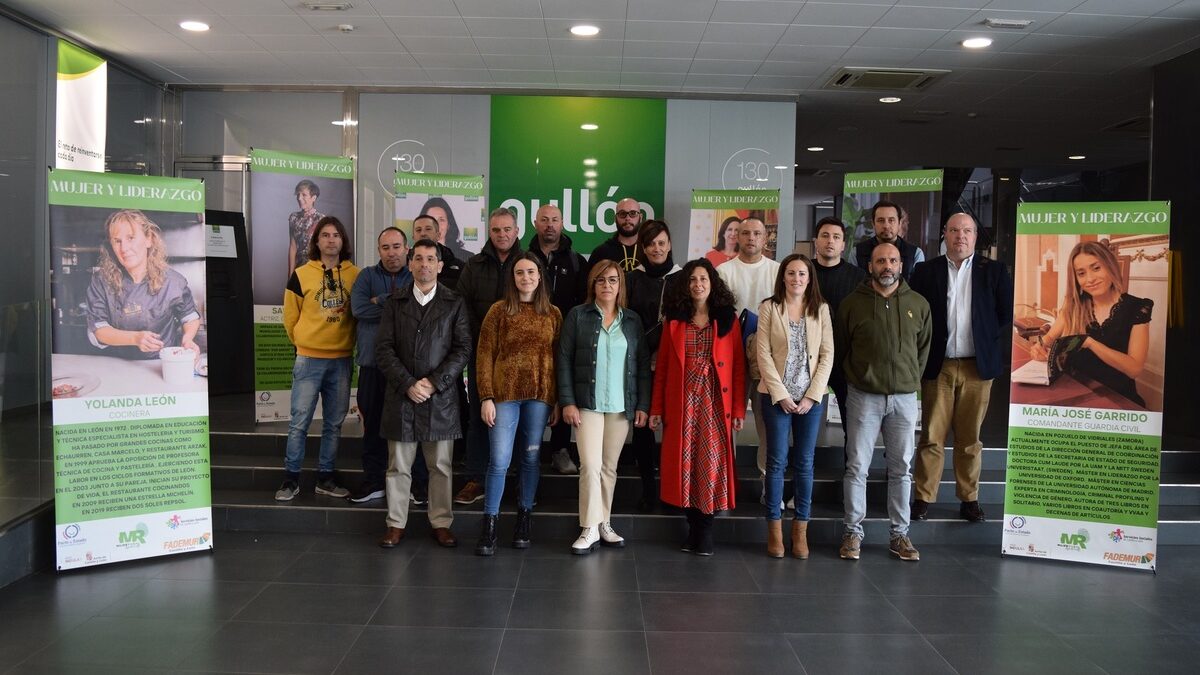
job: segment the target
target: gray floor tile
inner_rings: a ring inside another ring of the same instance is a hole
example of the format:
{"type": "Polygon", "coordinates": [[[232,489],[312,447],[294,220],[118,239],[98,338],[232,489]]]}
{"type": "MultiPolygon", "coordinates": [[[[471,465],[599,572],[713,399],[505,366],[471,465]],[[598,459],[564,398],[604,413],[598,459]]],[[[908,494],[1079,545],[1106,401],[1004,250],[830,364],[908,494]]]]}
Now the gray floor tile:
{"type": "Polygon", "coordinates": [[[231,581],[258,581],[265,582],[274,580],[285,568],[294,563],[300,554],[293,551],[253,550],[215,550],[210,554],[200,554],[172,561],[157,577],[164,579],[211,579],[231,581]]]}
{"type": "Polygon", "coordinates": [[[514,595],[513,590],[461,588],[414,588],[398,587],[391,590],[371,621],[372,625],[443,627],[470,627],[501,628],[505,626],[514,595]]]}
{"type": "Polygon", "coordinates": [[[135,591],[116,601],[99,612],[102,616],[201,620],[214,621],[228,620],[263,590],[267,584],[262,582],[246,582],[220,581],[212,579],[198,580],[150,579],[135,591]]]}
{"type": "Polygon", "coordinates": [[[90,617],[146,583],[143,578],[84,574],[56,575],[52,572],[24,578],[0,590],[0,612],[14,612],[33,617],[43,617],[60,615],[90,617]]]}
{"type": "Polygon", "coordinates": [[[337,625],[265,623],[232,621],[225,624],[215,633],[189,650],[178,650],[183,656],[181,662],[189,669],[226,672],[283,673],[330,673],[335,669],[363,629],[359,626],[337,625]]]}
{"type": "Polygon", "coordinates": [[[763,556],[745,560],[745,566],[760,591],[770,593],[813,595],[880,595],[879,591],[863,572],[861,566],[847,563],[839,559],[835,562],[819,562],[812,559],[803,561],[790,558],[771,559],[763,556]]]}
{"type": "Polygon", "coordinates": [[[0,626],[4,626],[0,633],[0,670],[21,662],[34,653],[65,635],[72,629],[86,621],[88,617],[66,612],[52,613],[33,616],[23,613],[0,612],[0,626]]]}
{"type": "Polygon", "coordinates": [[[656,593],[641,593],[646,631],[726,632],[774,633],[781,631],[770,610],[772,596],[757,594],[731,594],[706,592],[686,593],[656,593]]]}
{"type": "Polygon", "coordinates": [[[909,634],[917,632],[912,625],[889,600],[881,596],[845,596],[834,602],[829,598],[817,596],[787,596],[771,595],[770,600],[770,612],[779,627],[778,632],[804,634],[819,633],[854,634],[867,632],[878,634],[909,634]]]}
{"type": "Polygon", "coordinates": [[[652,672],[656,675],[694,675],[698,673],[739,675],[745,673],[804,673],[802,666],[785,637],[777,634],[648,633],[646,637],[649,651],[652,672]]]}
{"type": "Polygon", "coordinates": [[[890,602],[923,634],[933,634],[954,633],[968,635],[1014,634],[1018,635],[1039,634],[1045,635],[1049,632],[1038,621],[1035,613],[1022,609],[1021,603],[991,596],[966,596],[956,597],[934,596],[889,597],[890,602]]]}
{"type": "Polygon", "coordinates": [[[496,662],[504,632],[499,629],[465,628],[385,627],[370,626],[365,629],[337,669],[337,674],[354,675],[392,675],[396,673],[435,673],[439,675],[472,675],[491,672],[496,662]]]}
{"type": "Polygon", "coordinates": [[[387,586],[371,586],[271,583],[233,618],[239,621],[260,621],[289,623],[339,624],[366,625],[389,591],[387,586]]]}
{"type": "Polygon", "coordinates": [[[214,543],[216,549],[245,550],[261,550],[303,552],[308,551],[315,543],[327,541],[328,536],[309,534],[278,532],[245,532],[229,531],[217,533],[214,543]]]}
{"type": "Polygon", "coordinates": [[[929,565],[923,561],[914,563],[896,560],[888,565],[870,565],[861,567],[862,573],[886,596],[982,596],[995,594],[993,588],[978,577],[956,563],[952,565],[929,565]]]}
{"type": "Polygon", "coordinates": [[[526,560],[520,576],[519,587],[523,589],[570,589],[582,592],[604,593],[614,591],[638,591],[638,576],[634,559],[616,559],[605,555],[608,551],[599,551],[589,556],[573,556],[561,559],[547,558],[531,558],[526,560]]]}
{"type": "Polygon", "coordinates": [[[639,589],[643,591],[687,592],[700,590],[725,593],[754,593],[760,591],[743,562],[737,559],[726,561],[721,559],[693,556],[689,559],[673,561],[637,561],[636,565],[639,589]]]}
{"type": "Polygon", "coordinates": [[[1160,579],[1150,573],[1092,565],[1009,557],[998,561],[978,561],[967,568],[1003,597],[1024,596],[1039,598],[1050,596],[1119,596],[1124,599],[1175,595],[1180,585],[1167,578],[1160,579]]]}
{"type": "Polygon", "coordinates": [[[487,559],[472,555],[416,555],[409,563],[394,582],[398,586],[480,588],[516,588],[525,561],[522,556],[497,556],[487,559]]]}
{"type": "Polygon", "coordinates": [[[510,674],[517,675],[560,675],[564,673],[607,675],[636,675],[650,672],[644,632],[632,632],[551,630],[507,630],[504,636],[495,670],[496,675],[510,674]]]}
{"type": "Polygon", "coordinates": [[[1194,637],[1186,635],[1159,635],[1138,636],[1130,639],[1115,639],[1110,635],[1087,635],[1067,636],[1062,639],[1108,672],[1143,672],[1165,675],[1171,674],[1188,675],[1196,673],[1200,659],[1200,643],[1194,637]]]}
{"type": "Polygon", "coordinates": [[[366,585],[393,585],[410,562],[410,557],[395,557],[377,553],[327,553],[310,552],[302,554],[274,579],[282,582],[301,583],[366,585]]]}
{"type": "Polygon", "coordinates": [[[534,590],[518,589],[508,621],[508,628],[540,629],[643,630],[642,611],[638,593],[592,590],[587,592],[552,590],[534,590]]]}
{"type": "MultiPolygon", "coordinates": [[[[961,673],[976,675],[1037,675],[1048,673],[1059,675],[1100,675],[1105,672],[1057,636],[1049,635],[1024,635],[1007,633],[991,635],[925,635],[927,639],[948,662],[961,673]]],[[[1131,672],[1148,672],[1136,669],[1131,672]]]]}
{"type": "Polygon", "coordinates": [[[1087,595],[1068,598],[1052,596],[1014,600],[1024,609],[1034,614],[1041,623],[1057,635],[1139,635],[1177,633],[1176,628],[1161,618],[1118,595],[1087,595]]]}
{"type": "Polygon", "coordinates": [[[168,668],[180,662],[187,649],[202,641],[218,629],[220,621],[190,621],[180,620],[166,621],[152,618],[93,617],[63,636],[57,641],[29,657],[27,662],[54,667],[66,664],[94,664],[150,668],[168,668]]]}
{"type": "Polygon", "coordinates": [[[934,675],[939,674],[954,675],[956,671],[923,637],[916,635],[845,634],[841,635],[790,635],[788,639],[805,670],[809,675],[858,674],[884,670],[891,675],[934,675]]]}

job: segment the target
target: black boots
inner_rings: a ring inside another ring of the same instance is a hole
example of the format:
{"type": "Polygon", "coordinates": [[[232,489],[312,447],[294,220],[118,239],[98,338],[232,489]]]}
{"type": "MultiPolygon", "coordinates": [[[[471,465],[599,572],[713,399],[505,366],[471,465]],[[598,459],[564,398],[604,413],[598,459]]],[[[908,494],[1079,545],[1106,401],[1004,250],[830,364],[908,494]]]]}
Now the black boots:
{"type": "Polygon", "coordinates": [[[698,533],[698,527],[696,521],[699,510],[691,508],[684,508],[684,512],[688,525],[688,530],[687,535],[681,546],[681,551],[690,553],[694,551],[696,547],[696,537],[698,533]]]}
{"type": "Polygon", "coordinates": [[[480,536],[475,550],[476,555],[485,556],[492,556],[495,552],[497,537],[496,529],[498,516],[485,514],[482,518],[482,524],[480,536]]]}
{"type": "Polygon", "coordinates": [[[713,540],[713,527],[715,518],[714,514],[704,514],[699,509],[691,508],[684,508],[685,513],[688,523],[688,535],[681,546],[681,550],[703,556],[712,556],[714,551],[713,540]]]}
{"type": "Polygon", "coordinates": [[[531,511],[518,509],[513,535],[512,547],[516,549],[524,549],[529,548],[530,544],[531,526],[531,511]]]}

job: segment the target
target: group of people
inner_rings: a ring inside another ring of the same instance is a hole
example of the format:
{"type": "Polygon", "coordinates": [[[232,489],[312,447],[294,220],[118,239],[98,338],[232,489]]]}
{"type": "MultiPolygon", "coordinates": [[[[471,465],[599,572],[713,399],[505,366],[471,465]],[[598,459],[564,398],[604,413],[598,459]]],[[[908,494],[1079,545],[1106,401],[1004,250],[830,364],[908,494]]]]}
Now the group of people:
{"type": "Polygon", "coordinates": [[[438,242],[440,222],[427,216],[416,219],[411,247],[400,230],[388,227],[379,234],[379,264],[360,272],[350,261],[350,245],[340,221],[326,216],[315,227],[307,263],[294,271],[285,293],[284,324],[297,350],[285,479],[275,499],[295,498],[306,434],[319,392],[325,404],[317,493],[363,501],[386,495],[388,508],[382,547],[395,547],[405,536],[409,503],[426,499],[433,536],[442,546],[454,546],[452,504],[485,501],[476,554],[490,556],[497,550],[501,499],[515,455],[517,513],[511,527],[511,546],[529,547],[545,428],[551,426],[551,452],[564,451],[574,431],[579,457],[579,535],[570,548],[576,555],[626,543],[611,521],[618,460],[630,431],[644,490],[638,507],[652,509],[660,501],[683,509],[689,527],[683,550],[712,555],[714,514],[736,507],[735,437],[751,408],[758,431],[769,556],[783,557],[784,473],[792,467],[795,510],[790,533],[791,555],[807,559],[815,447],[829,387],[839,401],[846,436],[845,527],[840,557],[859,558],[866,507],[866,475],[881,430],[887,455],[891,553],[906,561],[920,558],[908,536],[912,458],[919,453],[912,517],[920,519],[936,497],[946,434],[953,428],[957,487],[965,519],[983,520],[978,502],[979,430],[990,384],[1000,365],[998,341],[1011,316],[1011,284],[1004,266],[975,254],[976,223],[963,213],[947,222],[947,254],[915,268],[911,248],[895,232],[902,208],[889,202],[876,203],[865,269],[844,260],[846,229],[835,217],[817,223],[814,260],[795,253],[777,263],[763,255],[768,233],[762,219],[751,217],[724,224],[737,236],[718,240],[719,268],[708,255],[679,267],[672,261],[670,228],[660,220],[643,221],[639,202],[627,198],[617,204],[615,235],[586,259],[573,250],[557,205],[542,205],[535,214],[533,235],[523,250],[514,214],[504,208],[490,212],[484,249],[460,265],[454,285],[445,277],[448,252],[438,242]],[[338,428],[345,414],[356,332],[364,431],[363,484],[352,495],[333,474],[338,428]],[[464,436],[467,483],[453,498],[451,463],[454,441],[464,436]],[[918,388],[925,399],[920,450],[914,446],[918,388]],[[427,495],[415,493],[417,466],[429,474],[427,495]]]}

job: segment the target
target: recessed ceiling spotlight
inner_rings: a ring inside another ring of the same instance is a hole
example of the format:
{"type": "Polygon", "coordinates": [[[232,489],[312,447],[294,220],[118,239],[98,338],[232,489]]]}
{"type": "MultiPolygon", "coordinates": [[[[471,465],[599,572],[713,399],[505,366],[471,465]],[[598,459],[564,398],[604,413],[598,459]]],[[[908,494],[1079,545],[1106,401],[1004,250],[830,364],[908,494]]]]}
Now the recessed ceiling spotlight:
{"type": "Polygon", "coordinates": [[[777,165],[773,167],[773,168],[777,170],[786,170],[788,167],[785,165],[777,165]]]}
{"type": "Polygon", "coordinates": [[[900,97],[892,96],[885,97],[880,97],[879,102],[887,104],[892,104],[901,102],[902,99],[900,97]]]}
{"type": "Polygon", "coordinates": [[[824,147],[820,146],[811,146],[806,148],[807,151],[812,152],[820,152],[824,151],[824,147]]]}
{"type": "Polygon", "coordinates": [[[1067,157],[1067,159],[1072,160],[1082,160],[1086,159],[1086,155],[1071,155],[1067,157]]]}
{"type": "Polygon", "coordinates": [[[358,125],[356,120],[345,120],[336,120],[332,121],[333,125],[345,127],[353,127],[358,125]]]}
{"type": "Polygon", "coordinates": [[[188,20],[180,22],[179,26],[185,30],[196,32],[202,32],[207,31],[211,28],[208,24],[198,21],[188,20]]]}
{"type": "Polygon", "coordinates": [[[984,37],[976,37],[974,38],[970,38],[965,40],[961,43],[963,47],[970,49],[982,49],[988,47],[993,43],[992,39],[984,37]]]}
{"type": "Polygon", "coordinates": [[[580,125],[580,129],[588,131],[598,130],[598,125],[593,123],[585,123],[580,125]]]}
{"type": "Polygon", "coordinates": [[[596,35],[601,31],[597,26],[586,24],[578,24],[580,25],[575,25],[570,28],[570,32],[574,35],[580,37],[591,37],[596,35]]]}

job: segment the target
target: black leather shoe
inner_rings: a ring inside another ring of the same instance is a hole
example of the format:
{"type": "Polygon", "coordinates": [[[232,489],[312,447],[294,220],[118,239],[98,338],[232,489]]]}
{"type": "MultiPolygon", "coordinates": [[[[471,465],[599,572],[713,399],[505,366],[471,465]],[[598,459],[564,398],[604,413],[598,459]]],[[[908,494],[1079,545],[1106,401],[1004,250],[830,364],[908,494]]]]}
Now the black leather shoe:
{"type": "Polygon", "coordinates": [[[526,549],[530,547],[531,527],[531,511],[519,509],[517,513],[517,518],[513,533],[512,547],[516,549],[526,549]]]}
{"type": "Polygon", "coordinates": [[[912,504],[910,512],[910,520],[915,521],[925,521],[927,518],[929,503],[920,499],[915,499],[912,504]]]}
{"type": "Polygon", "coordinates": [[[497,536],[496,532],[497,516],[485,514],[482,519],[481,526],[481,533],[475,549],[475,554],[482,556],[492,556],[495,552],[497,536]]]}
{"type": "Polygon", "coordinates": [[[978,501],[970,501],[968,502],[962,502],[960,506],[960,517],[970,522],[985,522],[986,516],[978,501]]]}

